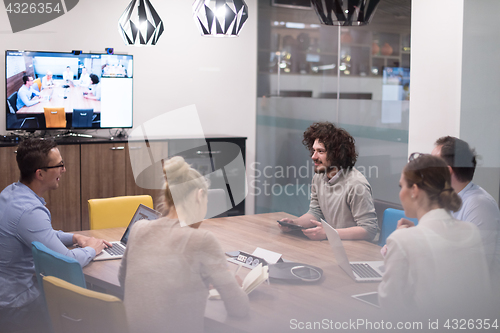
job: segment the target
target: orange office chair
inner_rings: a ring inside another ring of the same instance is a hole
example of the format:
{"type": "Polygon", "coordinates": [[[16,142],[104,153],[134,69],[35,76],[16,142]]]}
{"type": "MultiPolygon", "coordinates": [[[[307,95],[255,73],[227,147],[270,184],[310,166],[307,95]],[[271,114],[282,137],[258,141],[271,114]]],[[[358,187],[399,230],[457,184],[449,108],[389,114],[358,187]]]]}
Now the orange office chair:
{"type": "Polygon", "coordinates": [[[39,93],[42,89],[41,90],[42,83],[40,78],[38,78],[34,80],[33,83],[33,87],[36,84],[38,88],[39,93]]]}
{"type": "Polygon", "coordinates": [[[46,124],[47,129],[48,128],[66,128],[66,120],[65,109],[62,107],[56,108],[44,107],[44,112],[46,124]]]}

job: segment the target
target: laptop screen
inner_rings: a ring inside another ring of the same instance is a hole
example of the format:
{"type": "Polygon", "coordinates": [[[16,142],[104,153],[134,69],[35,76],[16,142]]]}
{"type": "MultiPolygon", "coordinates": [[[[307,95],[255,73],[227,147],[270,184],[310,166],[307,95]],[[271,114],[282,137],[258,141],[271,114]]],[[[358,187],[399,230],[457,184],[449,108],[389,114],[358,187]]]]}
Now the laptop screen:
{"type": "Polygon", "coordinates": [[[123,244],[127,244],[128,238],[133,225],[138,221],[143,220],[155,220],[161,217],[161,213],[150,208],[142,204],[140,204],[133,217],[128,226],[126,231],[123,236],[122,235],[121,241],[123,244]]]}

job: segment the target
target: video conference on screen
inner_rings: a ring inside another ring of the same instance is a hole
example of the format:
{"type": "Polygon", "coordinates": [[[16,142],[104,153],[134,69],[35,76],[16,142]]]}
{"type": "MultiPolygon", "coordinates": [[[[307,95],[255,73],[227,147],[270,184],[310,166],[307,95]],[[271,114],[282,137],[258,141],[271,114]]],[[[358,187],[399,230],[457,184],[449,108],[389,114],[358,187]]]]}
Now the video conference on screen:
{"type": "Polygon", "coordinates": [[[108,54],[59,52],[31,51],[6,51],[6,91],[7,101],[6,124],[7,130],[27,130],[66,129],[131,128],[133,124],[133,56],[108,54]],[[35,90],[31,95],[37,103],[33,105],[26,105],[20,101],[18,96],[21,88],[24,84],[23,76],[33,77],[33,83],[30,89],[35,90]],[[48,112],[47,108],[54,114],[53,108],[64,109],[64,115],[58,123],[47,118],[52,117],[48,112]],[[97,80],[91,80],[91,74],[97,76],[97,80]],[[51,86],[46,85],[50,78],[51,86]]]}

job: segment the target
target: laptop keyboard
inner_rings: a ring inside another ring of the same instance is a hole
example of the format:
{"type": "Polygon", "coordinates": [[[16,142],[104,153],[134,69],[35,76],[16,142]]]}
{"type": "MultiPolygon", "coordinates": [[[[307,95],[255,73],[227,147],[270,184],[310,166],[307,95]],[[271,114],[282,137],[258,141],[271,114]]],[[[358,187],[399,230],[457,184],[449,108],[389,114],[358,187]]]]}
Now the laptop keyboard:
{"type": "Polygon", "coordinates": [[[108,248],[104,249],[105,252],[113,256],[122,255],[123,255],[125,251],[125,247],[118,243],[113,243],[113,246],[108,248]]]}
{"type": "Polygon", "coordinates": [[[377,271],[367,264],[356,264],[350,263],[351,267],[353,270],[359,277],[364,278],[380,278],[381,276],[377,271]]]}

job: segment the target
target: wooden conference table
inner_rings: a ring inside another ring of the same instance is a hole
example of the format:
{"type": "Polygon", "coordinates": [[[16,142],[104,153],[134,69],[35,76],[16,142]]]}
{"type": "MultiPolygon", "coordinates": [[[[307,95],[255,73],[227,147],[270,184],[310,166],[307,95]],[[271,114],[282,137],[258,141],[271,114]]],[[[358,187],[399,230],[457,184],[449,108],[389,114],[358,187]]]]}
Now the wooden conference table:
{"type": "Polygon", "coordinates": [[[63,88],[61,83],[57,83],[55,87],[43,89],[40,93],[41,97],[42,97],[40,102],[30,107],[25,106],[18,110],[17,113],[25,115],[40,114],[44,114],[44,107],[64,107],[66,113],[72,113],[74,109],[93,109],[95,114],[101,111],[101,101],[84,98],[83,93],[91,91],[86,87],[74,86],[72,85],[68,88],[63,88]],[[64,98],[65,95],[68,98],[64,98]]]}
{"type": "MultiPolygon", "coordinates": [[[[240,250],[251,253],[258,247],[283,254],[283,259],[317,266],[323,270],[323,277],[319,282],[312,284],[292,284],[272,281],[261,285],[249,295],[251,311],[247,318],[239,319],[228,316],[222,301],[208,300],[204,319],[207,326],[214,327],[224,327],[233,332],[239,330],[249,332],[278,332],[291,330],[300,322],[310,322],[326,320],[336,322],[371,318],[375,321],[381,317],[381,310],[352,298],[354,294],[376,291],[379,283],[356,283],[338,266],[327,241],[312,241],[299,234],[284,234],[279,231],[276,220],[286,217],[294,218],[285,212],[211,219],[203,223],[200,228],[209,230],[217,237],[224,251],[240,250]]],[[[120,295],[118,276],[120,260],[90,262],[83,270],[87,281],[113,294],[120,295]]],[[[367,260],[382,260],[379,246],[365,241],[342,241],[350,261],[367,260]]],[[[124,232],[124,228],[107,229],[77,232],[86,235],[103,238],[111,241],[119,239],[124,232]]],[[[238,274],[243,278],[250,271],[243,267],[238,274]]],[[[235,269],[236,265],[229,263],[231,269],[235,269]]]]}

